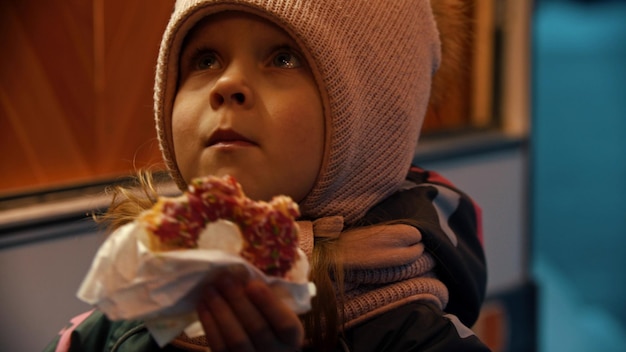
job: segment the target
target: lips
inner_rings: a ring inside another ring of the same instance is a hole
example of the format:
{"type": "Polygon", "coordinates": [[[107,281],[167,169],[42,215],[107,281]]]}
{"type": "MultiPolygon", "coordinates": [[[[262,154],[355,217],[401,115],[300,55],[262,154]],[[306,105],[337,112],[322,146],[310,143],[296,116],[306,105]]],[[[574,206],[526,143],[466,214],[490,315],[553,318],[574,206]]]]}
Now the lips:
{"type": "Polygon", "coordinates": [[[237,146],[256,145],[256,143],[244,136],[233,130],[227,129],[218,129],[213,132],[206,143],[207,147],[218,146],[237,146]]]}

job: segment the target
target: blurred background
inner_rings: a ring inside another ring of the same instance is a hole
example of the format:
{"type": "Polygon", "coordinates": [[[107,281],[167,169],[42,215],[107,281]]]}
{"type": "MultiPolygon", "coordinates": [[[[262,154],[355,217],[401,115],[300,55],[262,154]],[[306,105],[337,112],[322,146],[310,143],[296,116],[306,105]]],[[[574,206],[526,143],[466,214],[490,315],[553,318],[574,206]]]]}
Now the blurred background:
{"type": "Polygon", "coordinates": [[[574,1],[538,0],[535,5],[533,20],[532,148],[531,165],[532,274],[539,288],[538,305],[539,351],[626,351],[626,192],[626,1],[574,1]]]}
{"type": "MultiPolygon", "coordinates": [[[[482,206],[489,276],[488,295],[481,318],[474,329],[494,351],[582,352],[593,351],[626,352],[626,86],[626,0],[477,0],[472,14],[476,20],[474,48],[464,47],[462,53],[473,69],[461,72],[448,88],[447,105],[429,113],[415,161],[446,176],[482,206]]],[[[151,86],[159,39],[174,0],[111,0],[69,1],[0,0],[0,46],[3,50],[3,63],[0,67],[0,313],[0,351],[40,351],[71,317],[90,308],[75,298],[76,290],[104,236],[87,214],[91,209],[105,208],[109,199],[101,194],[106,185],[123,182],[130,169],[158,164],[161,158],[154,139],[151,111],[151,86]]]]}

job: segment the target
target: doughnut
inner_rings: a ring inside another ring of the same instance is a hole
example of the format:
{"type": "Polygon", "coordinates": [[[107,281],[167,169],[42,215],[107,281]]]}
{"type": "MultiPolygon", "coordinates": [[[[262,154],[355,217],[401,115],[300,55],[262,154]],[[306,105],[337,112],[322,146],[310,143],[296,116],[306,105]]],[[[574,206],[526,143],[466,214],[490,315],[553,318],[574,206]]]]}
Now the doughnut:
{"type": "Polygon", "coordinates": [[[231,175],[222,177],[210,176],[194,179],[183,194],[177,197],[160,197],[152,208],[144,212],[138,219],[146,228],[149,240],[148,247],[155,252],[198,248],[199,238],[207,225],[221,221],[233,222],[239,229],[243,242],[239,255],[259,269],[267,275],[282,277],[291,269],[298,256],[298,227],[295,219],[300,215],[298,206],[290,197],[282,195],[276,196],[268,202],[252,200],[245,195],[240,184],[231,175]]]}

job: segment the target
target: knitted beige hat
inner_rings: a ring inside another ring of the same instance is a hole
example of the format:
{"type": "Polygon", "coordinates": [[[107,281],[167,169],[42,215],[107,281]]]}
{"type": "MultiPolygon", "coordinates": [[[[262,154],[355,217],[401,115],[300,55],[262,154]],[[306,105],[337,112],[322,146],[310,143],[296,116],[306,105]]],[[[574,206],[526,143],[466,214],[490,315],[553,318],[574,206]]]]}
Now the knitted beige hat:
{"type": "Polygon", "coordinates": [[[300,205],[303,218],[310,219],[334,215],[343,216],[346,224],[352,223],[364,215],[368,209],[395,191],[404,180],[412,159],[429,98],[432,77],[440,62],[440,42],[429,0],[423,0],[178,0],[163,37],[158,59],[154,93],[156,126],[163,156],[173,178],[181,189],[187,187],[178,169],[173,148],[171,122],[173,104],[177,88],[179,54],[186,34],[202,18],[221,11],[234,10],[252,13],[266,18],[280,26],[296,40],[307,57],[321,94],[325,110],[325,156],[316,184],[300,205]]]}

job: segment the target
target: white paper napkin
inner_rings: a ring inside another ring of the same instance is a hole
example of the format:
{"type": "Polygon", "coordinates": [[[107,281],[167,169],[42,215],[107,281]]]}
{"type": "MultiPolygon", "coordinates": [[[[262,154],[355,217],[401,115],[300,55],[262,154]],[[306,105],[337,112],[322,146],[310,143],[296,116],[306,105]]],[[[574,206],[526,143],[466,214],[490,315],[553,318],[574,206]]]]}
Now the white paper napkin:
{"type": "Polygon", "coordinates": [[[200,336],[204,333],[195,313],[195,307],[204,284],[211,281],[218,272],[239,266],[247,269],[252,277],[264,280],[280,298],[298,314],[311,310],[310,301],[315,292],[315,286],[308,281],[309,264],[305,254],[299,249],[297,262],[284,279],[266,275],[238,255],[241,244],[241,235],[236,225],[226,221],[219,221],[208,225],[202,234],[199,243],[202,248],[162,252],[153,252],[145,245],[148,234],[140,223],[133,222],[121,227],[109,236],[97,252],[90,269],[83,281],[77,294],[80,299],[98,308],[112,320],[126,320],[135,319],[144,320],[148,329],[159,345],[163,346],[174,339],[183,331],[190,337],[200,336]]]}

